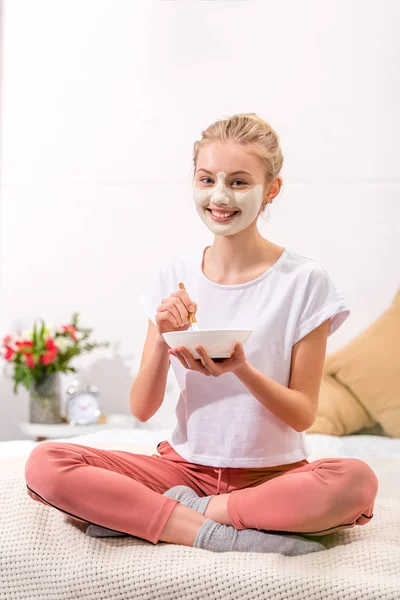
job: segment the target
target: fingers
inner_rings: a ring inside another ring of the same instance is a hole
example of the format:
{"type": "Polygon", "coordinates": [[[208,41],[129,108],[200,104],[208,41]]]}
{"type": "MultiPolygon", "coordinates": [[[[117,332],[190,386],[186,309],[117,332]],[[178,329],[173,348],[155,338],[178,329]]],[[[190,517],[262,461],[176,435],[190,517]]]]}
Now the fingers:
{"type": "Polygon", "coordinates": [[[188,313],[191,312],[195,312],[197,309],[197,304],[191,300],[186,290],[179,290],[174,292],[168,297],[162,299],[162,305],[166,304],[165,305],[166,309],[170,311],[175,318],[178,327],[182,327],[189,322],[188,313]],[[192,306],[194,310],[190,310],[192,306]]]}
{"type": "Polygon", "coordinates": [[[185,368],[201,372],[207,376],[219,377],[221,375],[229,371],[235,371],[246,359],[244,355],[242,343],[238,343],[234,346],[234,350],[230,358],[216,359],[211,359],[205,349],[201,346],[196,346],[196,350],[201,359],[199,360],[194,358],[190,351],[185,346],[181,346],[167,350],[169,353],[179,359],[182,364],[185,368]],[[216,365],[217,362],[221,364],[216,365]]]}
{"type": "Polygon", "coordinates": [[[157,310],[157,314],[159,315],[162,320],[167,321],[172,324],[174,328],[178,329],[182,326],[180,322],[179,311],[168,303],[164,303],[163,305],[159,306],[157,310]]]}
{"type": "Polygon", "coordinates": [[[193,370],[198,371],[206,375],[206,376],[210,376],[211,374],[205,366],[199,361],[194,358],[191,353],[187,348],[181,346],[181,347],[175,349],[169,350],[169,353],[177,357],[186,369],[187,368],[193,370]]]}
{"type": "Polygon", "coordinates": [[[197,308],[197,304],[190,298],[186,290],[179,289],[171,294],[169,298],[174,298],[174,297],[178,298],[182,303],[178,305],[182,308],[184,314],[187,312],[195,312],[197,308]]]}
{"type": "Polygon", "coordinates": [[[208,372],[213,373],[215,370],[214,364],[203,347],[197,345],[196,350],[200,357],[201,362],[205,368],[208,372]]]}
{"type": "Polygon", "coordinates": [[[177,327],[183,327],[188,321],[188,312],[184,308],[182,304],[178,298],[174,297],[169,297],[162,300],[162,309],[160,310],[165,310],[171,313],[172,318],[174,319],[177,327]]]}

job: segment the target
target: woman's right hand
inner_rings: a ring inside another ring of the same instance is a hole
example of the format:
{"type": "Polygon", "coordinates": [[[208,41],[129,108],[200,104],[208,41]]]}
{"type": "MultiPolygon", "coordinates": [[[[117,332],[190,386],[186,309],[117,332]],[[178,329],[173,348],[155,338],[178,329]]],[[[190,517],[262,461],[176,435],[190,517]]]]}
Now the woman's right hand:
{"type": "Polygon", "coordinates": [[[189,312],[195,313],[197,309],[197,304],[191,300],[186,290],[180,289],[170,295],[170,296],[163,299],[161,305],[157,308],[156,319],[157,327],[160,335],[163,333],[175,331],[185,331],[190,327],[189,312]],[[194,310],[189,310],[190,305],[194,307],[194,310]]]}

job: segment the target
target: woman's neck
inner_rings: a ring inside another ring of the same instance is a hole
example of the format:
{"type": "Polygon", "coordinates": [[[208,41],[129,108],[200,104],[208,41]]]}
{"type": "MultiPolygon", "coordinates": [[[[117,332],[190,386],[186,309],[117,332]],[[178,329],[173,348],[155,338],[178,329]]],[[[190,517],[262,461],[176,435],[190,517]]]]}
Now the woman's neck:
{"type": "Polygon", "coordinates": [[[248,242],[244,245],[239,245],[236,240],[231,240],[228,238],[234,236],[221,236],[215,238],[213,245],[206,248],[203,258],[202,267],[203,272],[210,280],[223,285],[234,285],[251,281],[256,278],[268,269],[277,261],[285,248],[270,242],[261,236],[248,242]]]}

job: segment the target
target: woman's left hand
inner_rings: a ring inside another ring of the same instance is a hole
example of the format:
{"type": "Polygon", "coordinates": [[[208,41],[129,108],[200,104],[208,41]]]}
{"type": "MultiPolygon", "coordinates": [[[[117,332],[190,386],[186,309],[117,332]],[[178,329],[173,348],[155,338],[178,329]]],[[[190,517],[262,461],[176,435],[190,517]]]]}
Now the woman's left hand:
{"type": "Polygon", "coordinates": [[[176,357],[177,357],[185,368],[203,373],[204,375],[217,377],[225,373],[230,371],[234,372],[238,367],[247,361],[242,344],[238,342],[234,345],[234,350],[230,358],[222,359],[214,359],[220,362],[215,362],[208,354],[202,346],[195,346],[196,350],[200,357],[200,360],[194,358],[188,349],[184,346],[180,346],[177,348],[169,349],[168,353],[176,357]]]}

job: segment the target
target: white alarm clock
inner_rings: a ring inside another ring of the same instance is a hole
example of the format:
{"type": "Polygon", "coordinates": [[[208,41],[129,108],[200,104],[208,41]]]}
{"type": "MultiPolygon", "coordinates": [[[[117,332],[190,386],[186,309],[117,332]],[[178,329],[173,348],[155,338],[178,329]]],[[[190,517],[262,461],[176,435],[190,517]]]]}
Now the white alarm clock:
{"type": "Polygon", "coordinates": [[[84,389],[80,388],[77,380],[74,380],[67,391],[66,405],[65,409],[66,417],[70,425],[87,425],[97,423],[101,412],[98,399],[98,389],[94,386],[89,385],[84,389]]]}

